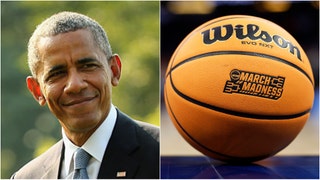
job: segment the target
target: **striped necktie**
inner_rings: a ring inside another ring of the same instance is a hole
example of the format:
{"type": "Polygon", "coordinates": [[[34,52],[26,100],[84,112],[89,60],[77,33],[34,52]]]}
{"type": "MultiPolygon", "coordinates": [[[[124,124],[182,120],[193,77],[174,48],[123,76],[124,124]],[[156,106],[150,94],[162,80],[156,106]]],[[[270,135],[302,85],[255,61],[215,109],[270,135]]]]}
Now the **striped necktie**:
{"type": "Polygon", "coordinates": [[[90,158],[91,158],[90,154],[89,154],[84,150],[81,148],[80,148],[75,152],[74,157],[74,172],[73,179],[89,179],[86,168],[90,158]]]}

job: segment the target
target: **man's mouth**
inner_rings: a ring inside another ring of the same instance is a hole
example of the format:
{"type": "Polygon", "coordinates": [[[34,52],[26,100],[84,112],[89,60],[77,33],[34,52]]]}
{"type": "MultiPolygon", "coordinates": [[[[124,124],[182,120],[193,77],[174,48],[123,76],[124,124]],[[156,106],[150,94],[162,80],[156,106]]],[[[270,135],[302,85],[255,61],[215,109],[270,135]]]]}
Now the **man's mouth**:
{"type": "Polygon", "coordinates": [[[78,105],[90,102],[91,101],[97,97],[98,96],[95,96],[91,97],[86,97],[71,99],[64,103],[63,102],[63,106],[71,106],[78,105]]]}

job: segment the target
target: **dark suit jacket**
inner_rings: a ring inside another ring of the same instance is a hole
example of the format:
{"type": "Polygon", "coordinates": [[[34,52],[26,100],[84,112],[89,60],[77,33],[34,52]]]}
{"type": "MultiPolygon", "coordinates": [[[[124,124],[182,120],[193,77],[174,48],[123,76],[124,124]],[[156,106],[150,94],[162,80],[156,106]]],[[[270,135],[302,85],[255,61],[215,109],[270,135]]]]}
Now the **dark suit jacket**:
{"type": "MultiPolygon", "coordinates": [[[[118,178],[117,173],[124,175],[124,171],[126,176],[120,178],[136,178],[141,179],[145,178],[152,179],[159,179],[159,128],[143,122],[135,121],[131,119],[123,113],[117,110],[117,120],[107,148],[103,158],[101,166],[99,171],[98,178],[105,179],[109,178],[112,179],[118,178]]],[[[20,178],[27,179],[58,179],[60,172],[61,164],[63,157],[64,148],[63,141],[61,140],[43,154],[31,161],[14,174],[11,178],[20,179],[20,178]]]]}

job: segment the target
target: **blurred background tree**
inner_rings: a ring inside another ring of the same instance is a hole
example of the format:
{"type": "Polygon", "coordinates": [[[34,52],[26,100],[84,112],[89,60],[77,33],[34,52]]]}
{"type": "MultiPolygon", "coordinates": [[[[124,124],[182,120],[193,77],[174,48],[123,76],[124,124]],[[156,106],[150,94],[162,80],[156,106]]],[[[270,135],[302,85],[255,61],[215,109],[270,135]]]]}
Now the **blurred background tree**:
{"type": "Polygon", "coordinates": [[[1,178],[8,178],[25,163],[37,156],[61,138],[61,130],[57,120],[46,107],[40,107],[27,90],[24,78],[30,74],[27,65],[27,43],[29,38],[37,25],[53,14],[62,11],[75,11],[86,15],[98,21],[106,30],[114,52],[120,55],[122,59],[123,69],[120,85],[113,89],[113,103],[123,111],[136,119],[152,123],[156,125],[160,125],[159,116],[159,33],[159,2],[132,2],[128,1],[108,2],[63,1],[47,2],[18,1],[20,2],[1,2],[1,156],[1,178]]]}

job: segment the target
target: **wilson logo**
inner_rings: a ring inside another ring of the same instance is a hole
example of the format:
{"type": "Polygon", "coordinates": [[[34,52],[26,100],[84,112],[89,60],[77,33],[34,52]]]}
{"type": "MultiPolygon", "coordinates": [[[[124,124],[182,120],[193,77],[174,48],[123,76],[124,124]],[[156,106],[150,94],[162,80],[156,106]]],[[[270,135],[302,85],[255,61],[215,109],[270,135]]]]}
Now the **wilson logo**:
{"type": "Polygon", "coordinates": [[[255,96],[272,99],[275,100],[279,99],[282,95],[284,83],[285,83],[285,78],[280,76],[274,76],[263,74],[245,71],[235,69],[230,72],[230,80],[227,80],[225,84],[223,92],[226,93],[236,93],[255,96]]]}
{"type": "Polygon", "coordinates": [[[266,31],[262,30],[261,31],[259,26],[254,24],[249,24],[245,26],[240,24],[233,27],[233,25],[229,24],[226,25],[214,27],[205,31],[201,32],[203,39],[203,43],[209,45],[214,43],[218,41],[225,41],[227,40],[235,33],[236,38],[240,40],[246,39],[255,40],[260,40],[266,43],[274,42],[278,47],[285,49],[287,48],[289,52],[293,55],[295,55],[301,62],[301,57],[299,47],[295,46],[289,41],[285,39],[279,35],[271,35],[266,31]]]}

